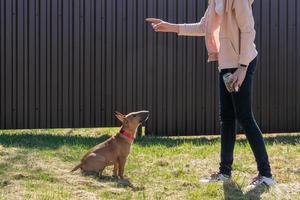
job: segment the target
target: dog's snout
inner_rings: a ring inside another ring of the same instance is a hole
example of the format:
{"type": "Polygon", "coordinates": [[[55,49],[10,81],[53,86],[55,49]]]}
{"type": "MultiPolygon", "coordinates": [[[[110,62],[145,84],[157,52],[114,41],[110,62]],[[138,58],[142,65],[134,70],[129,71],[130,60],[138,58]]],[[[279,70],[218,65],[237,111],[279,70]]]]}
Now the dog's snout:
{"type": "Polygon", "coordinates": [[[149,111],[140,111],[138,114],[140,123],[142,123],[146,121],[149,117],[150,113],[149,111]]]}

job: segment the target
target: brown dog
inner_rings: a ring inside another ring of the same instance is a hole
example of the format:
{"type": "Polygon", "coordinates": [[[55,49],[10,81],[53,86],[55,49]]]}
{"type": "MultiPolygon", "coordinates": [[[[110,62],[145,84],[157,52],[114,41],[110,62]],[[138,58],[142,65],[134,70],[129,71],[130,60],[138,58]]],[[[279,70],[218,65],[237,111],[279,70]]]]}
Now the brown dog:
{"type": "Polygon", "coordinates": [[[83,157],[80,164],[75,167],[71,172],[75,171],[80,168],[84,172],[97,172],[101,177],[104,168],[110,165],[114,165],[113,176],[117,176],[117,175],[121,178],[123,178],[125,163],[126,165],[127,158],[130,152],[132,144],[135,138],[137,130],[140,124],[147,120],[149,116],[149,111],[141,111],[137,112],[133,112],[126,115],[116,111],[115,115],[122,123],[120,132],[110,138],[102,143],[99,144],[94,147],[87,153],[83,157]]]}

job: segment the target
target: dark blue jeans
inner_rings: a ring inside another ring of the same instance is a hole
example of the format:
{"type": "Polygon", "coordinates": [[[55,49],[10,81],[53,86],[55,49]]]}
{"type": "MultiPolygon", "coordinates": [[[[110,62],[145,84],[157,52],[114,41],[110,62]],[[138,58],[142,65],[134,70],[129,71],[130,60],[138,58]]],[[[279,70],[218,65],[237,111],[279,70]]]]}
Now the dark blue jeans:
{"type": "Polygon", "coordinates": [[[253,115],[252,108],[252,101],[251,97],[252,89],[252,82],[253,76],[256,66],[256,59],[254,59],[248,67],[247,73],[244,81],[241,87],[239,92],[233,93],[229,93],[227,90],[223,80],[223,75],[229,72],[233,73],[236,69],[224,69],[219,73],[220,107],[221,136],[221,153],[220,172],[230,176],[232,168],[234,147],[236,136],[236,118],[240,124],[245,132],[250,145],[255,157],[257,164],[257,168],[260,175],[268,177],[272,176],[267,153],[261,131],[256,122],[253,115]]]}

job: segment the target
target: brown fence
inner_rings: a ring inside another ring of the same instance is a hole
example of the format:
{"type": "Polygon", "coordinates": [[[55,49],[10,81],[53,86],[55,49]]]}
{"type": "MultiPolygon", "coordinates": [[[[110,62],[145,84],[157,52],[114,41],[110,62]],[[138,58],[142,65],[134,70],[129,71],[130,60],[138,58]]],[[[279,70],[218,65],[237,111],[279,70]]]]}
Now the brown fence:
{"type": "MultiPolygon", "coordinates": [[[[113,111],[118,110],[124,112],[143,109],[151,110],[151,117],[146,126],[147,134],[164,135],[209,134],[218,133],[218,94],[216,65],[206,64],[206,55],[203,38],[179,37],[173,34],[155,34],[143,19],[147,17],[159,17],[172,22],[194,22],[200,19],[206,7],[206,0],[27,0],[0,0],[0,93],[1,97],[0,110],[0,129],[28,128],[116,126],[118,122],[114,119],[113,111]]],[[[259,60],[254,87],[254,113],[264,132],[285,132],[300,131],[300,2],[296,0],[256,0],[253,7],[255,16],[257,35],[256,43],[259,51],[259,60]]]]}

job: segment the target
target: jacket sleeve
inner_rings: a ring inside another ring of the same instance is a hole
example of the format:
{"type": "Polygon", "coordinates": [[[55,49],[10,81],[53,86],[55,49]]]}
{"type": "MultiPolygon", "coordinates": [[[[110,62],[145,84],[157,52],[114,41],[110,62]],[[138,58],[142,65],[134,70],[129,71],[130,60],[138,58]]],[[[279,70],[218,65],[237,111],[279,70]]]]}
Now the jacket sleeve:
{"type": "Polygon", "coordinates": [[[178,35],[181,36],[205,36],[207,22],[208,14],[208,7],[204,15],[201,19],[201,21],[197,23],[179,24],[179,30],[178,35]]]}
{"type": "Polygon", "coordinates": [[[235,0],[234,3],[233,7],[235,10],[236,18],[237,22],[240,32],[240,47],[239,64],[243,64],[248,66],[251,61],[256,57],[257,53],[256,48],[254,42],[256,33],[255,31],[254,24],[254,20],[252,11],[251,4],[248,0],[235,0]]]}

